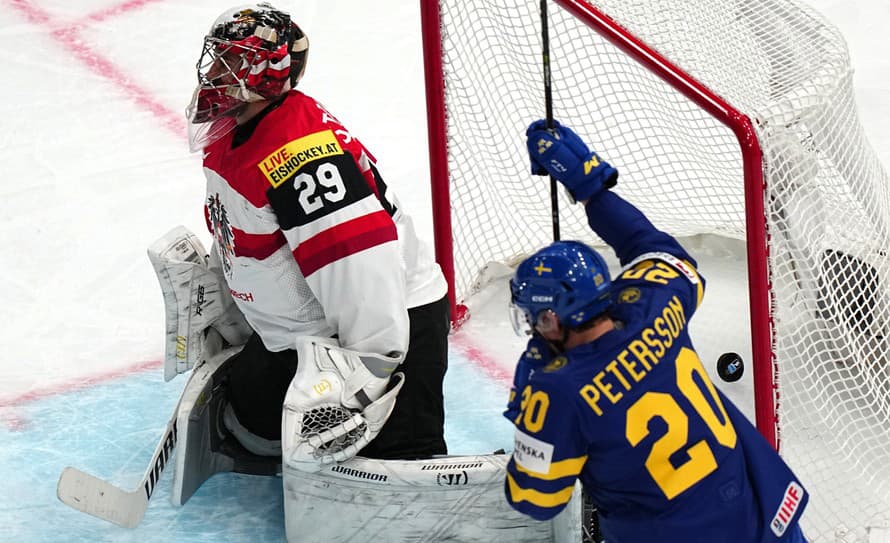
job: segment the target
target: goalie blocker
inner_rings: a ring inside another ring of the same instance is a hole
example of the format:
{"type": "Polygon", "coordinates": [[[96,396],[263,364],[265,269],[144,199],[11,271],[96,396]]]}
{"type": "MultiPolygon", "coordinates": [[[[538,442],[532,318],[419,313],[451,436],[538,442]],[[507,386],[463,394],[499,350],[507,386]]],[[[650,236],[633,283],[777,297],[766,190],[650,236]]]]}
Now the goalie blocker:
{"type": "Polygon", "coordinates": [[[218,342],[205,341],[208,331],[214,328],[229,345],[243,345],[251,334],[252,330],[235,304],[220,273],[217,259],[208,255],[202,244],[194,234],[183,226],[177,226],[151,245],[147,252],[158,279],[163,294],[165,309],[165,343],[164,376],[166,381],[191,369],[203,358],[209,358],[221,348],[218,342]]]}

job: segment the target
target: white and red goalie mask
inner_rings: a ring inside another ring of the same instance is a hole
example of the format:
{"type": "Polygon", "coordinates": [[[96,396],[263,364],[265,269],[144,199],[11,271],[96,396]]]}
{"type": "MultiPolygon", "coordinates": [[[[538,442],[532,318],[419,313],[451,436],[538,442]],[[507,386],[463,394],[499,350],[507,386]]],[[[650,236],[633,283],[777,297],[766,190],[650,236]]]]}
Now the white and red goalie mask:
{"type": "Polygon", "coordinates": [[[286,92],[295,86],[304,73],[308,52],[308,39],[288,15],[266,3],[229,9],[214,22],[209,33],[205,38],[201,56],[197,64],[198,84],[186,112],[189,121],[190,147],[193,152],[202,149],[234,128],[235,118],[247,103],[272,99],[286,92]]]}

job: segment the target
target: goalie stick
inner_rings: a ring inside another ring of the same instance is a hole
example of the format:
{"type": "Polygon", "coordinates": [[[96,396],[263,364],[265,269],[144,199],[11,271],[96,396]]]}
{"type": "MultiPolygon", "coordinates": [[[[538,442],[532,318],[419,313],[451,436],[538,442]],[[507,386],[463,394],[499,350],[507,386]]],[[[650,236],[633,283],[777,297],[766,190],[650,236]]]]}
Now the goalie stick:
{"type": "MultiPolygon", "coordinates": [[[[182,395],[156,448],[140,485],[135,490],[129,491],[121,489],[97,477],[70,466],[65,468],[60,476],[57,487],[57,497],[64,503],[75,509],[126,528],[135,528],[142,520],[147,509],[149,500],[160,478],[162,472],[170,459],[177,440],[177,420],[179,408],[182,401],[182,395]]],[[[185,394],[187,387],[183,390],[185,394]]]]}

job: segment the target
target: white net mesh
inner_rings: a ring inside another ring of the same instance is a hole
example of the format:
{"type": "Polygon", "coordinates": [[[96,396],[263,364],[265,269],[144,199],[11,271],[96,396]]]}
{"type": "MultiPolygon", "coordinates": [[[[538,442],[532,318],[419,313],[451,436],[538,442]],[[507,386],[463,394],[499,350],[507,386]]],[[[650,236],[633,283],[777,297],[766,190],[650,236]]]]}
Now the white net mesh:
{"type": "MultiPolygon", "coordinates": [[[[817,542],[868,542],[868,528],[890,525],[890,373],[886,333],[890,312],[884,290],[890,278],[888,225],[890,198],[887,176],[865,140],[855,113],[846,45],[835,29],[812,11],[790,0],[747,0],[715,2],[696,0],[602,0],[591,3],[754,121],[764,157],[775,366],[781,451],[812,493],[804,524],[808,537],[817,542]]],[[[455,291],[458,302],[471,295],[480,270],[488,261],[506,261],[552,241],[548,184],[530,175],[524,144],[524,128],[544,113],[538,2],[513,0],[440,0],[455,268],[455,291]]],[[[744,174],[740,146],[733,132],[563,9],[550,6],[550,37],[554,117],[567,123],[621,172],[618,189],[661,227],[675,235],[713,234],[745,240],[744,174]]],[[[592,241],[581,210],[560,194],[562,238],[592,241]]]]}

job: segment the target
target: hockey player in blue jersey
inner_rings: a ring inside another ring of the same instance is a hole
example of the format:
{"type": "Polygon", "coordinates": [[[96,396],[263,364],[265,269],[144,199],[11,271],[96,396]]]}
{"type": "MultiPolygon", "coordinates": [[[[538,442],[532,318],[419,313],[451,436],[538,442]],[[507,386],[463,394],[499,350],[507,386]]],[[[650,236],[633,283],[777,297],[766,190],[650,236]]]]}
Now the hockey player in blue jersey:
{"type": "Polygon", "coordinates": [[[590,150],[573,131],[557,123],[550,130],[539,120],[526,131],[533,173],[553,175],[584,205],[590,228],[616,252],[623,269],[614,281],[598,252],[579,242],[555,242],[522,262],[511,282],[513,323],[532,337],[520,360],[506,416],[516,425],[515,446],[505,482],[506,499],[517,510],[539,520],[550,519],[565,507],[579,478],[598,510],[601,531],[607,543],[805,543],[798,522],[809,496],[791,470],[740,411],[710,382],[688,335],[687,325],[703,298],[705,282],[696,270],[696,263],[673,237],[656,229],[639,210],[608,189],[616,184],[618,171],[590,150]]]}

